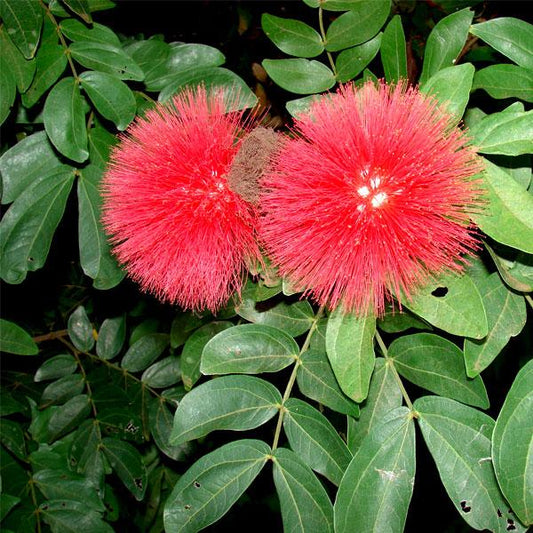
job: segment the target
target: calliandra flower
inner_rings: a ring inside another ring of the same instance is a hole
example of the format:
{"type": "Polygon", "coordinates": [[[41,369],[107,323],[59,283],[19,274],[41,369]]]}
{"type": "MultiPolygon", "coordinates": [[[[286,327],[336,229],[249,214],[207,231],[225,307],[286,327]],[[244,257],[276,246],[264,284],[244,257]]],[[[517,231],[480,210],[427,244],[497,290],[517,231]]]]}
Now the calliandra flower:
{"type": "Polygon", "coordinates": [[[482,169],[480,160],[451,116],[430,97],[402,83],[391,85],[369,82],[359,88],[348,85],[314,103],[308,113],[296,118],[292,138],[285,141],[273,166],[262,179],[260,234],[272,261],[295,289],[332,309],[342,305],[346,312],[383,314],[386,302],[396,297],[401,308],[402,298],[409,300],[416,289],[444,271],[460,271],[465,261],[463,254],[471,253],[477,246],[476,234],[468,215],[483,204],[477,175],[482,169]]]}
{"type": "Polygon", "coordinates": [[[224,305],[232,294],[241,290],[247,267],[259,260],[260,253],[255,234],[257,216],[256,209],[229,186],[227,177],[243,139],[257,120],[257,116],[246,119],[243,111],[227,113],[225,99],[221,92],[208,93],[204,87],[182,91],[170,104],[157,106],[131,126],[112,152],[109,166],[103,181],[103,223],[111,238],[114,252],[129,274],[142,288],[163,300],[191,310],[209,309],[214,312],[224,305]]]}

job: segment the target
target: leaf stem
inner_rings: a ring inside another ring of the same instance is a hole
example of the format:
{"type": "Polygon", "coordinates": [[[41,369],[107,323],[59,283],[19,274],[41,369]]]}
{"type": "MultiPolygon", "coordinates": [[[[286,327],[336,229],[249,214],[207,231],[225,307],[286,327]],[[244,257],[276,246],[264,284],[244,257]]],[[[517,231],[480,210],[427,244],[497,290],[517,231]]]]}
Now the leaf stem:
{"type": "MultiPolygon", "coordinates": [[[[324,25],[323,14],[323,8],[319,7],[318,11],[319,23],[320,32],[324,46],[326,46],[326,34],[324,25]]],[[[336,78],[337,72],[333,58],[330,52],[326,50],[326,54],[331,67],[336,78]]]]}
{"type": "Polygon", "coordinates": [[[525,294],[524,296],[527,302],[528,302],[532,309],[533,309],[533,299],[530,294],[525,294]]]}

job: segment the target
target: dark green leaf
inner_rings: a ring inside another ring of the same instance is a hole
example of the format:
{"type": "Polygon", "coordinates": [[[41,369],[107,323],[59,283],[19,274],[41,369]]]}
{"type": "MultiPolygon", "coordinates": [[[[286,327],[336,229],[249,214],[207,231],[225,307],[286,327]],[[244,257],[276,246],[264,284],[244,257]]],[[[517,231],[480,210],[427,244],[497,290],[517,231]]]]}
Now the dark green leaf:
{"type": "Polygon", "coordinates": [[[305,402],[294,398],[289,398],[284,405],[286,410],[283,422],[283,426],[291,447],[301,460],[315,471],[323,475],[333,483],[338,486],[351,459],[351,454],[345,444],[327,418],[316,409],[305,402]]]}
{"type": "Polygon", "coordinates": [[[377,324],[381,330],[387,333],[398,333],[407,330],[411,328],[416,329],[431,329],[431,327],[425,322],[411,313],[407,309],[403,309],[401,312],[396,309],[387,308],[385,312],[384,316],[378,319],[377,324]]]}
{"type": "Polygon", "coordinates": [[[187,472],[180,477],[165,505],[164,516],[165,532],[170,533],[195,533],[215,522],[224,515],[243,493],[258,475],[268,459],[270,448],[264,442],[256,440],[242,440],[229,443],[204,456],[191,466],[187,472]]]}
{"type": "Polygon", "coordinates": [[[6,516],[21,500],[19,497],[9,495],[5,492],[0,494],[0,521],[2,521],[6,516]]]}
{"type": "Polygon", "coordinates": [[[240,431],[256,428],[269,420],[278,412],[281,401],[281,393],[270,383],[258,378],[250,376],[224,376],[205,383],[193,389],[182,399],[176,411],[172,433],[169,441],[172,446],[205,436],[212,431],[222,429],[240,431]]]}
{"type": "Polygon", "coordinates": [[[96,486],[100,486],[100,481],[103,481],[103,461],[100,448],[101,440],[101,429],[98,421],[93,419],[83,421],[74,434],[68,454],[69,466],[79,473],[84,474],[94,481],[96,486]]]}
{"type": "Polygon", "coordinates": [[[27,410],[27,406],[22,404],[13,397],[12,394],[5,389],[1,389],[0,392],[0,417],[8,416],[15,413],[22,413],[27,410]]]}
{"type": "Polygon", "coordinates": [[[71,374],[75,372],[77,365],[75,358],[69,354],[59,354],[48,359],[36,370],[33,381],[38,382],[57,379],[71,374]]]}
{"type": "Polygon", "coordinates": [[[533,256],[519,252],[509,255],[500,251],[497,255],[492,248],[485,243],[485,245],[495,263],[499,273],[506,284],[513,289],[522,292],[533,292],[533,256]]]}
{"type": "Polygon", "coordinates": [[[2,75],[0,78],[0,124],[2,124],[9,115],[16,96],[16,81],[9,69],[9,68],[4,57],[0,57],[0,70],[2,71],[2,75]]]}
{"type": "Polygon", "coordinates": [[[418,421],[424,439],[434,460],[447,493],[458,512],[473,529],[507,533],[508,519],[515,525],[514,532],[525,531],[514,518],[498,487],[491,460],[491,437],[495,422],[488,416],[472,408],[449,399],[432,396],[420,398],[415,401],[414,406],[418,414],[418,421]]]}
{"type": "Polygon", "coordinates": [[[200,370],[204,374],[252,373],[273,372],[280,370],[295,362],[299,352],[299,347],[291,336],[276,328],[260,324],[244,324],[223,330],[207,343],[203,351],[200,370]]]}
{"type": "Polygon", "coordinates": [[[155,388],[164,388],[177,384],[181,379],[180,359],[175,356],[169,356],[158,361],[147,368],[142,374],[141,379],[147,386],[155,388]]]}
{"type": "Polygon", "coordinates": [[[98,23],[94,23],[89,27],[76,19],[69,18],[60,22],[60,29],[63,35],[67,37],[71,41],[75,42],[80,41],[86,41],[104,44],[109,44],[120,47],[121,43],[117,35],[108,27],[98,23]]]}
{"type": "Polygon", "coordinates": [[[19,423],[8,419],[2,418],[0,421],[0,441],[2,445],[20,459],[26,461],[27,453],[24,434],[19,423]]]}
{"type": "Polygon", "coordinates": [[[36,270],[44,266],[55,230],[63,215],[67,199],[71,189],[74,177],[73,168],[63,165],[44,175],[35,180],[24,192],[19,195],[5,215],[0,224],[0,269],[2,278],[9,283],[20,283],[25,279],[27,272],[36,270]]]}
{"type": "Polygon", "coordinates": [[[373,59],[379,50],[382,39],[382,33],[378,33],[375,37],[362,44],[347,49],[343,51],[337,56],[335,64],[336,68],[336,80],[342,83],[346,82],[356,77],[373,59]]]}
{"type": "Polygon", "coordinates": [[[329,498],[324,488],[307,465],[291,450],[280,448],[275,451],[273,460],[274,464],[273,472],[276,489],[280,502],[284,531],[303,533],[313,533],[317,532],[326,533],[333,533],[333,509],[329,498]]]}
{"type": "MultiPolygon", "coordinates": [[[[166,43],[162,41],[154,39],[134,41],[124,46],[124,51],[131,56],[143,71],[145,75],[144,82],[148,88],[152,81],[156,79],[156,75],[167,74],[173,70],[171,68],[167,73],[167,68],[165,64],[171,52],[172,48],[166,43]]],[[[167,83],[163,82],[160,89],[167,83]]],[[[154,90],[151,86],[149,90],[154,90]]]]}
{"type": "Polygon", "coordinates": [[[14,323],[0,318],[0,351],[21,355],[37,355],[39,351],[37,344],[33,340],[31,336],[22,328],[14,323]]]}
{"type": "Polygon", "coordinates": [[[385,29],[381,43],[381,58],[386,80],[389,82],[403,80],[407,79],[408,74],[407,69],[407,62],[406,41],[401,19],[400,15],[395,15],[385,29]]]}
{"type": "Polygon", "coordinates": [[[255,282],[249,279],[248,279],[242,291],[241,296],[242,300],[251,300],[255,302],[262,302],[267,300],[275,296],[281,292],[281,288],[277,285],[272,287],[267,286],[263,283],[259,282],[255,282]]]}
{"type": "Polygon", "coordinates": [[[43,18],[44,11],[38,0],[3,0],[0,4],[0,15],[3,20],[5,26],[8,34],[18,48],[26,59],[30,59],[34,56],[39,42],[43,18]]]}
{"type": "MultiPolygon", "coordinates": [[[[0,27],[0,51],[1,57],[0,62],[4,62],[4,68],[7,65],[17,85],[19,92],[23,93],[27,90],[31,83],[35,74],[36,64],[36,60],[26,60],[20,51],[13,43],[7,34],[5,26],[0,27]]],[[[7,75],[7,70],[3,69],[3,74],[7,75]]]]}
{"type": "Polygon", "coordinates": [[[122,359],[121,366],[130,372],[138,372],[144,370],[158,358],[162,354],[169,344],[169,335],[160,333],[150,333],[143,336],[131,345],[122,359]]]}
{"type": "Polygon", "coordinates": [[[106,360],[113,359],[121,350],[125,340],[126,332],[126,320],[124,315],[121,316],[104,320],[99,330],[96,345],[96,352],[99,357],[106,360]]]}
{"type": "Polygon", "coordinates": [[[84,352],[88,352],[93,348],[95,341],[92,325],[83,306],[79,306],[70,316],[68,322],[68,329],[69,335],[75,347],[84,352]]]}
{"type": "Polygon", "coordinates": [[[97,124],[97,125],[88,131],[90,162],[95,165],[103,169],[107,167],[108,160],[111,147],[117,142],[117,137],[113,135],[103,127],[97,124]]]}
{"type": "Polygon", "coordinates": [[[484,89],[492,98],[501,99],[515,97],[528,102],[533,102],[533,71],[519,66],[508,64],[501,64],[490,66],[477,71],[474,78],[473,90],[478,89],[484,89]]]}
{"type": "Polygon", "coordinates": [[[533,403],[533,361],[529,361],[520,371],[516,377],[508,393],[497,420],[492,437],[492,458],[499,485],[503,493],[518,517],[524,524],[529,525],[533,524],[533,479],[531,475],[531,467],[533,456],[533,448],[531,414],[531,407],[533,403]]]}
{"type": "Polygon", "coordinates": [[[324,51],[324,46],[320,34],[310,26],[298,20],[283,18],[265,13],[261,17],[261,22],[263,30],[267,36],[279,49],[288,54],[299,57],[314,57],[320,54],[324,51]]]}
{"type": "Polygon", "coordinates": [[[413,490],[415,471],[415,433],[411,412],[405,407],[398,407],[389,413],[373,427],[354,456],[342,480],[334,507],[336,533],[351,533],[355,531],[403,531],[408,508],[413,490]]]}
{"type": "Polygon", "coordinates": [[[63,403],[67,400],[79,394],[83,391],[84,385],[82,374],[75,374],[73,375],[66,375],[47,385],[42,394],[40,402],[42,405],[63,403]]]}
{"type": "Polygon", "coordinates": [[[88,415],[90,411],[89,397],[83,393],[70,399],[63,405],[56,407],[48,423],[48,442],[52,442],[61,436],[71,431],[79,425],[88,415]]]}
{"type": "Polygon", "coordinates": [[[54,500],[49,500],[39,506],[39,515],[43,517],[44,521],[50,526],[52,533],[79,533],[83,531],[89,531],[92,533],[112,533],[113,531],[110,525],[103,521],[100,513],[92,509],[87,509],[85,503],[68,499],[54,500]]]}
{"type": "Polygon", "coordinates": [[[182,313],[176,316],[172,322],[170,336],[170,344],[172,348],[176,348],[184,344],[191,333],[191,332],[200,327],[203,323],[201,317],[198,316],[192,313],[186,312],[188,313],[182,313]]]}
{"type": "Polygon", "coordinates": [[[92,24],[92,18],[90,13],[89,0],[62,0],[67,7],[74,13],[80,17],[84,22],[88,24],[92,24]]]}

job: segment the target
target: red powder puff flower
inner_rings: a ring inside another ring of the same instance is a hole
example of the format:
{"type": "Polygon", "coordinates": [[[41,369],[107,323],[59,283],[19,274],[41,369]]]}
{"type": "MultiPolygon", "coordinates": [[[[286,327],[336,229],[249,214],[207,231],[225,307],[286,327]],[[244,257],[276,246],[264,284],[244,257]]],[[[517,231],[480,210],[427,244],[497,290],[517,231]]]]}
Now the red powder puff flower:
{"type": "Polygon", "coordinates": [[[160,105],[135,122],[112,153],[110,164],[103,181],[104,210],[104,226],[111,235],[115,254],[134,280],[145,290],[164,300],[192,310],[208,309],[214,312],[224,305],[233,292],[241,289],[247,266],[259,259],[260,253],[255,237],[256,209],[228,186],[227,175],[241,142],[240,136],[250,130],[254,119],[246,121],[242,111],[228,114],[222,93],[207,94],[204,88],[186,91],[177,96],[170,105],[160,105]]]}
{"type": "Polygon", "coordinates": [[[473,177],[481,171],[481,163],[462,132],[453,125],[453,118],[438,106],[434,99],[402,84],[391,86],[369,82],[360,88],[349,85],[313,104],[308,113],[295,121],[294,138],[286,140],[273,166],[263,178],[261,235],[273,262],[294,287],[331,308],[341,305],[347,312],[383,314],[386,300],[392,301],[391,292],[401,302],[401,293],[409,300],[415,288],[427,282],[435,275],[447,270],[460,270],[464,261],[462,255],[476,249],[476,236],[467,213],[481,204],[479,182],[473,177]]]}

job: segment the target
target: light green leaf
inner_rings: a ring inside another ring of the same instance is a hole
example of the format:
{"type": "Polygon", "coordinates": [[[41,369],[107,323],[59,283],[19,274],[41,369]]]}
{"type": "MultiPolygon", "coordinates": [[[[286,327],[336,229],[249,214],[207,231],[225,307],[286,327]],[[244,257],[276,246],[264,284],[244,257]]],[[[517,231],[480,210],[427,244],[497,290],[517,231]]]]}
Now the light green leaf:
{"type": "Polygon", "coordinates": [[[389,354],[394,360],[394,366],[402,376],[419,386],[439,395],[449,397],[467,404],[483,408],[489,408],[489,400],[483,382],[479,376],[473,379],[468,379],[465,371],[462,351],[453,343],[437,335],[426,333],[419,333],[401,337],[393,341],[388,350],[389,354]]]}
{"type": "Polygon", "coordinates": [[[82,41],[86,41],[103,44],[110,44],[119,47],[121,46],[120,40],[116,34],[108,27],[98,23],[94,23],[89,27],[78,20],[71,18],[62,20],[59,26],[62,34],[68,39],[73,42],[82,41]]]}
{"type": "Polygon", "coordinates": [[[273,460],[274,464],[273,472],[276,489],[280,502],[284,531],[303,533],[313,533],[317,532],[326,533],[333,533],[333,509],[328,496],[324,488],[307,465],[293,451],[279,447],[275,452],[273,460]]]}
{"type": "Polygon", "coordinates": [[[22,328],[14,323],[0,318],[0,351],[21,355],[37,355],[39,351],[37,344],[33,340],[31,336],[22,328]]]}
{"type": "Polygon", "coordinates": [[[328,419],[316,409],[305,402],[294,398],[289,398],[284,405],[286,410],[283,422],[284,429],[292,449],[305,464],[315,471],[323,475],[333,483],[338,486],[352,456],[346,445],[328,419]]]}
{"type": "Polygon", "coordinates": [[[403,531],[408,508],[413,490],[415,471],[415,435],[412,415],[406,407],[398,407],[386,415],[381,422],[376,424],[362,443],[347,469],[340,486],[334,508],[335,526],[336,533],[352,533],[356,531],[403,531]]]}
{"type": "Polygon", "coordinates": [[[125,340],[126,332],[126,320],[124,315],[118,317],[110,318],[104,320],[99,330],[96,345],[96,354],[102,359],[109,360],[114,358],[121,350],[125,340]]]}
{"type": "Polygon", "coordinates": [[[488,332],[486,314],[480,294],[470,277],[465,274],[461,275],[453,274],[444,274],[437,281],[421,289],[413,295],[411,301],[404,301],[404,305],[434,326],[455,335],[470,337],[478,339],[485,337],[488,332]]]}
{"type": "Polygon", "coordinates": [[[176,411],[172,433],[169,441],[172,446],[205,436],[212,431],[222,429],[240,431],[256,428],[269,420],[278,412],[281,401],[281,393],[270,383],[258,378],[250,376],[225,376],[207,382],[191,390],[181,401],[176,411]]]}
{"type": "Polygon", "coordinates": [[[74,312],[70,316],[68,320],[68,331],[70,339],[76,348],[82,352],[89,352],[94,345],[95,341],[92,325],[83,306],[78,306],[74,312]]]}
{"type": "Polygon", "coordinates": [[[495,422],[488,416],[472,408],[446,398],[433,396],[418,398],[413,404],[418,414],[418,422],[424,439],[435,462],[445,489],[458,512],[471,527],[478,530],[487,530],[500,533],[507,533],[508,519],[516,528],[512,531],[520,532],[524,531],[513,514],[508,512],[509,507],[498,487],[491,460],[491,437],[495,422]]]}
{"type": "MultiPolygon", "coordinates": [[[[315,94],[308,96],[288,101],[286,104],[286,108],[289,113],[294,117],[296,117],[300,114],[308,112],[311,106],[314,102],[318,101],[323,98],[327,98],[329,93],[323,94],[315,94]]],[[[283,282],[285,285],[289,283],[284,279],[283,282]]],[[[293,290],[292,289],[289,284],[289,290],[293,290]]],[[[285,295],[285,289],[284,292],[285,295]]]]}
{"type": "Polygon", "coordinates": [[[30,59],[34,56],[39,43],[44,11],[38,0],[3,0],[0,4],[0,16],[3,20],[8,35],[26,59],[30,59]]]}
{"type": "Polygon", "coordinates": [[[158,358],[165,350],[169,343],[169,335],[160,333],[149,333],[142,336],[129,347],[121,362],[121,367],[131,372],[136,372],[144,370],[158,358]]]}
{"type": "Polygon", "coordinates": [[[407,68],[407,62],[406,41],[401,19],[400,15],[395,15],[391,20],[384,31],[381,43],[381,59],[385,75],[385,79],[389,82],[398,81],[402,79],[407,79],[408,75],[407,68]]]}
{"type": "Polygon", "coordinates": [[[341,306],[331,314],[328,321],[326,333],[326,350],[332,368],[340,387],[345,394],[357,402],[363,401],[367,396],[370,379],[374,368],[375,360],[373,342],[376,322],[374,316],[358,317],[352,314],[345,314],[341,306]]]}
{"type": "Polygon", "coordinates": [[[528,102],[533,102],[533,70],[510,64],[497,64],[481,69],[476,72],[474,79],[473,90],[479,89],[483,89],[492,97],[498,99],[503,99],[515,97],[528,102]]]}
{"type": "Polygon", "coordinates": [[[366,42],[348,49],[344,50],[337,56],[335,64],[336,68],[336,80],[342,83],[346,82],[354,78],[374,59],[382,44],[382,33],[380,32],[374,37],[366,42]]]}
{"type": "Polygon", "coordinates": [[[447,16],[438,22],[433,29],[428,37],[425,52],[422,73],[420,77],[420,83],[423,84],[440,70],[444,68],[453,66],[465,44],[474,14],[468,7],[447,16]]]}
{"type": "Polygon", "coordinates": [[[203,351],[200,371],[204,374],[210,375],[215,374],[276,372],[295,362],[299,352],[299,347],[291,336],[276,328],[260,324],[243,324],[225,330],[219,333],[207,343],[203,351]]]}
{"type": "Polygon", "coordinates": [[[23,93],[27,90],[31,83],[35,74],[36,66],[36,60],[26,60],[18,48],[13,43],[7,34],[6,26],[0,27],[0,62],[4,62],[3,74],[7,75],[6,65],[9,69],[13,78],[16,82],[19,92],[23,93]]]}
{"type": "Polygon", "coordinates": [[[533,525],[533,425],[531,416],[533,404],[533,361],[529,361],[520,371],[516,377],[508,393],[497,420],[492,437],[492,459],[500,488],[518,517],[525,525],[533,525]]]}
{"type": "Polygon", "coordinates": [[[37,382],[52,380],[73,374],[77,368],[77,363],[74,357],[69,354],[59,354],[48,359],[36,370],[34,377],[34,381],[37,382]]]}
{"type": "Polygon", "coordinates": [[[265,59],[262,64],[270,77],[277,85],[291,92],[299,94],[309,94],[322,92],[331,88],[336,82],[333,72],[325,65],[319,61],[303,59],[287,59],[275,60],[265,59]]]}
{"type": "Polygon", "coordinates": [[[164,512],[164,525],[166,533],[196,533],[221,518],[239,498],[259,474],[267,461],[271,450],[267,444],[258,440],[241,440],[227,444],[204,456],[191,466],[179,479],[166,502],[164,512]]]}

